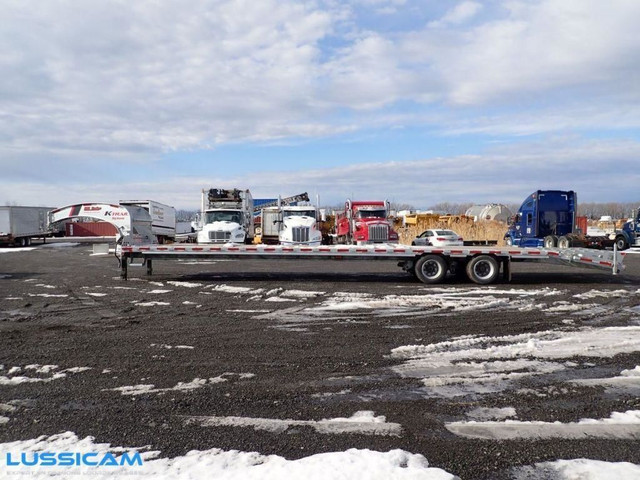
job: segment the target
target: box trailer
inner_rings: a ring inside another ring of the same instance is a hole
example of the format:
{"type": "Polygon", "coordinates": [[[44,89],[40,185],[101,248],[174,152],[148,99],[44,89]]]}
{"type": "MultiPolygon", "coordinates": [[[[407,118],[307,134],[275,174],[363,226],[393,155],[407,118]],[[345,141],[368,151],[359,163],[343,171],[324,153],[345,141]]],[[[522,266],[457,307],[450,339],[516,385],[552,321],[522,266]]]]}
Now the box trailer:
{"type": "Polygon", "coordinates": [[[151,227],[152,231],[158,239],[158,243],[165,243],[168,241],[175,241],[176,233],[176,215],[174,207],[151,200],[121,200],[119,204],[125,206],[138,206],[143,208],[149,212],[152,222],[151,227]]]}
{"type": "Polygon", "coordinates": [[[52,232],[48,231],[47,226],[47,216],[49,211],[56,207],[7,206],[2,206],[0,209],[0,243],[7,244],[25,246],[30,245],[33,238],[43,238],[51,236],[52,232]]]}

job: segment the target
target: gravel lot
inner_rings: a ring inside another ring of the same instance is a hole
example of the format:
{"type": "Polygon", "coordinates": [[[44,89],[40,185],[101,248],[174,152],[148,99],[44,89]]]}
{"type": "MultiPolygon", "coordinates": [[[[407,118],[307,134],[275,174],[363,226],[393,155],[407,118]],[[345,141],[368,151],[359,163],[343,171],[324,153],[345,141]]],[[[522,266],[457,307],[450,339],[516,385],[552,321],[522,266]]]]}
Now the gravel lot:
{"type": "Polygon", "coordinates": [[[563,335],[581,331],[640,325],[640,255],[627,255],[625,275],[615,276],[584,269],[524,263],[513,264],[513,282],[489,287],[453,282],[431,287],[416,283],[391,262],[289,261],[155,261],[153,277],[145,277],[143,268],[129,268],[130,279],[122,282],[114,256],[92,256],[90,246],[78,245],[0,254],[0,374],[8,379],[22,376],[32,380],[0,383],[0,406],[4,403],[8,421],[0,426],[0,443],[69,431],[114,445],[132,447],[148,445],[169,457],[214,447],[281,455],[289,459],[352,448],[379,450],[401,449],[426,456],[430,464],[466,479],[512,479],[515,468],[549,460],[583,458],[640,464],[639,434],[633,427],[626,439],[608,435],[580,437],[472,438],[453,432],[448,424],[473,420],[560,422],[607,418],[613,413],[640,409],[639,388],[610,388],[581,380],[615,377],[640,365],[640,351],[630,348],[620,353],[555,358],[509,370],[508,375],[464,377],[460,382],[441,381],[447,375],[445,367],[428,382],[398,347],[439,345],[443,352],[449,351],[443,343],[488,337],[474,348],[520,342],[537,346],[547,341],[538,332],[556,331],[563,335]],[[365,410],[387,419],[370,431],[325,431],[317,426],[320,420],[350,417],[365,410]],[[233,417],[287,421],[239,424],[233,417]],[[381,427],[398,423],[399,429],[381,427]]]}

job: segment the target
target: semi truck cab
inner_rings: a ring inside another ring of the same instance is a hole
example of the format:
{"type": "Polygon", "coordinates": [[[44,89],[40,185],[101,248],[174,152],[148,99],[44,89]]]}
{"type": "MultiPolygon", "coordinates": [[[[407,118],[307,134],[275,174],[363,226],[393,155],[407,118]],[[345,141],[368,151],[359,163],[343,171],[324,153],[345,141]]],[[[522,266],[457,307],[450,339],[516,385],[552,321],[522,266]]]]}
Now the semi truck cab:
{"type": "Polygon", "coordinates": [[[507,245],[526,247],[544,247],[545,238],[550,239],[562,237],[573,233],[576,216],[577,196],[574,191],[566,191],[550,190],[546,191],[538,190],[527,197],[512,220],[504,237],[507,245]]]}

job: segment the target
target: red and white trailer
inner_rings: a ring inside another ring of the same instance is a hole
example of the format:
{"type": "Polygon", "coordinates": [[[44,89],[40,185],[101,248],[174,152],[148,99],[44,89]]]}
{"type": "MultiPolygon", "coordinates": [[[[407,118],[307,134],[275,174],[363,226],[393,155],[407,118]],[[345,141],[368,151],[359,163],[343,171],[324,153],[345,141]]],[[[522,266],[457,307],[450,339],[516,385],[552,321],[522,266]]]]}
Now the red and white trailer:
{"type": "Polygon", "coordinates": [[[324,260],[397,261],[398,265],[424,283],[435,284],[443,281],[448,273],[465,274],[469,279],[478,284],[489,284],[497,281],[501,273],[505,282],[511,279],[510,269],[511,261],[533,261],[591,268],[618,274],[623,270],[624,252],[571,248],[566,249],[550,248],[479,247],[461,247],[441,248],[383,244],[360,246],[353,245],[311,246],[236,245],[232,244],[217,245],[197,244],[155,245],[125,244],[118,248],[117,254],[120,258],[122,279],[127,279],[128,264],[137,259],[147,266],[147,274],[152,274],[152,263],[154,259],[173,259],[196,258],[219,259],[324,260]]]}

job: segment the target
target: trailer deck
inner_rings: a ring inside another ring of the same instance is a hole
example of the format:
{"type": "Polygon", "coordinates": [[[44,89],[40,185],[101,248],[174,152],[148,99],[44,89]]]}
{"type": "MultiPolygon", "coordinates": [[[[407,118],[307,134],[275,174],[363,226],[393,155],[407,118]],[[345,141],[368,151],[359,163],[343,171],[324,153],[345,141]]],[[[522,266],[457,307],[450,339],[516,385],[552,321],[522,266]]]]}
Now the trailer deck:
{"type": "Polygon", "coordinates": [[[241,245],[183,244],[163,245],[150,244],[146,245],[122,245],[118,250],[121,267],[121,277],[126,280],[128,276],[128,265],[135,259],[141,259],[150,276],[153,272],[153,259],[203,258],[226,259],[240,259],[244,258],[281,260],[314,259],[389,261],[397,261],[398,265],[424,283],[442,283],[448,272],[458,274],[465,272],[469,279],[478,284],[495,283],[501,271],[504,280],[509,281],[511,277],[510,268],[511,261],[536,261],[611,271],[615,275],[623,270],[624,252],[571,248],[566,249],[550,248],[482,247],[472,246],[444,248],[383,244],[361,246],[351,245],[318,246],[314,247],[305,246],[241,245]]]}

